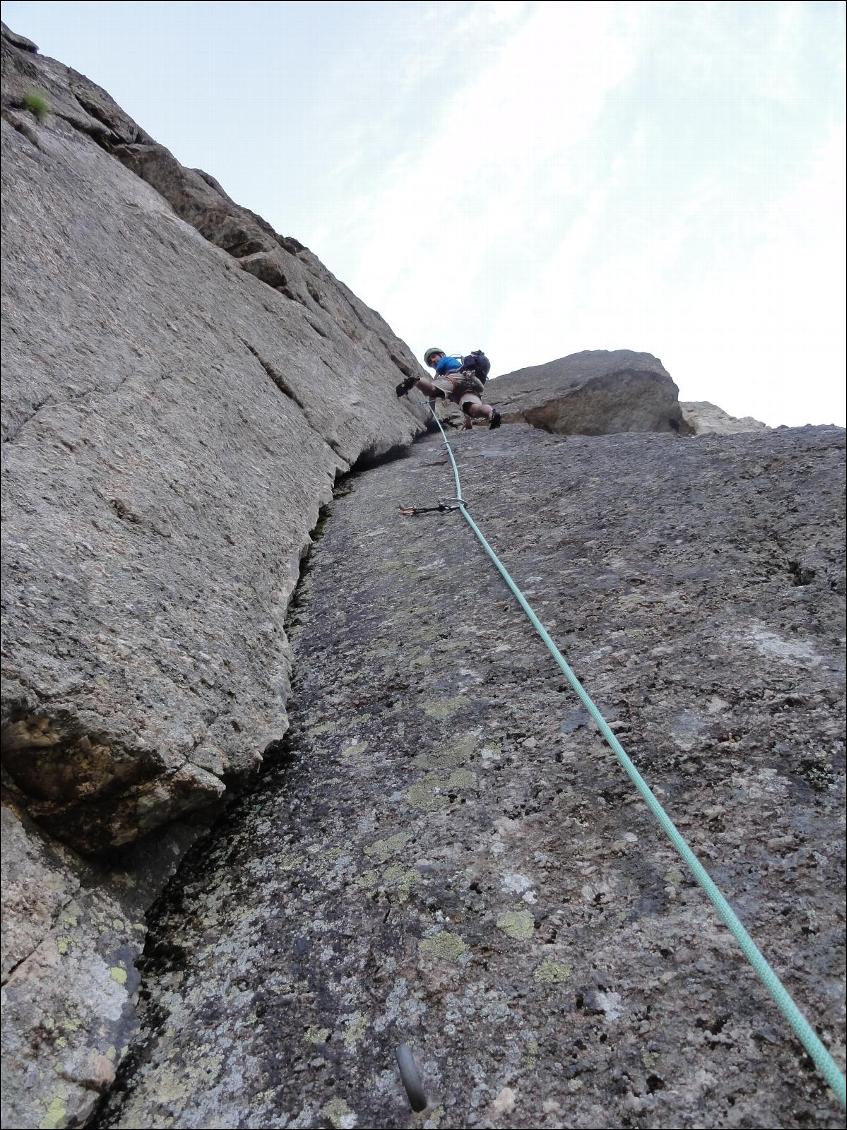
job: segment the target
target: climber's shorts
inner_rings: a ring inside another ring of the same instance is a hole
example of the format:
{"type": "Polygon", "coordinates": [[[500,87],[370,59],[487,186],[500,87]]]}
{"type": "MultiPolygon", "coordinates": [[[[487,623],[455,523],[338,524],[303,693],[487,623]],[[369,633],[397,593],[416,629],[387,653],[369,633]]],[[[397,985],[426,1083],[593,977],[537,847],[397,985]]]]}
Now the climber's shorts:
{"type": "Polygon", "coordinates": [[[468,373],[459,373],[450,383],[452,388],[448,393],[448,399],[458,404],[465,413],[470,405],[481,403],[484,387],[482,382],[476,377],[468,373]]]}

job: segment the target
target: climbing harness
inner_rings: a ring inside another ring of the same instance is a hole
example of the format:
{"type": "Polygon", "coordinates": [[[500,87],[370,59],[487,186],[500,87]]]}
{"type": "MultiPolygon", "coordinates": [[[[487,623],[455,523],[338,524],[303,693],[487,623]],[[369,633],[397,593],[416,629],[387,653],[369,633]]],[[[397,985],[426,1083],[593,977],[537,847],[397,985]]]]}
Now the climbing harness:
{"type": "Polygon", "coordinates": [[[639,772],[598,708],[585,689],[472,517],[463,496],[458,468],[449,442],[440,422],[433,414],[451,462],[456,488],[455,505],[447,509],[458,509],[531,623],[544,642],[566,679],[581,701],[649,809],[700,885],[792,1029],[843,1107],[847,1104],[845,1078],[829,1052],[823,1044],[696,855],[639,772]]]}

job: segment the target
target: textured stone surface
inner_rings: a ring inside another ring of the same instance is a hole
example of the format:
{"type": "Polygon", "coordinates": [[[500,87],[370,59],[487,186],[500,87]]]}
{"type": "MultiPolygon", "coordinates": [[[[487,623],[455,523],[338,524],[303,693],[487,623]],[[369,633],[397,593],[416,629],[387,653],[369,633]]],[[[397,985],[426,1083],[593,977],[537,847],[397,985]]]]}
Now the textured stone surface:
{"type": "Polygon", "coordinates": [[[593,435],[623,432],[671,432],[685,434],[689,431],[678,404],[678,389],[659,360],[650,354],[623,350],[589,350],[501,376],[487,385],[487,399],[498,406],[507,421],[522,420],[548,432],[593,435]]]}
{"type": "Polygon", "coordinates": [[[302,555],[337,470],[406,442],[419,430],[423,410],[393,396],[396,378],[417,364],[387,326],[332,277],[308,251],[235,205],[207,175],[184,169],[92,84],[60,64],[18,49],[4,38],[3,282],[4,764],[27,807],[55,833],[86,852],[124,843],[219,796],[226,783],[253,769],[263,749],[285,730],[288,653],[282,623],[302,555]],[[42,125],[18,107],[27,90],[45,91],[52,110],[42,125]],[[254,268],[259,252],[278,264],[272,279],[254,268]]]}
{"type": "Polygon", "coordinates": [[[0,26],[2,29],[2,37],[7,40],[10,44],[24,51],[31,53],[38,53],[38,46],[32,41],[23,36],[19,35],[13,31],[3,22],[0,26]]]}
{"type": "Polygon", "coordinates": [[[735,434],[766,430],[768,425],[752,417],[735,418],[718,406],[706,401],[680,403],[684,421],[693,435],[714,434],[735,434]]]}
{"type": "MultiPolygon", "coordinates": [[[[421,431],[422,398],[395,399],[397,376],[421,371],[402,342],[301,244],[235,203],[209,174],[182,167],[99,88],[3,27],[3,882],[3,1125],[80,1126],[111,1082],[133,1034],[145,911],[228,786],[245,778],[285,729],[290,651],[282,623],[301,559],[337,471],[376,461],[421,431]],[[50,109],[42,121],[25,106],[37,94],[50,109]]],[[[596,774],[580,770],[581,756],[601,757],[577,712],[546,725],[562,698],[548,678],[533,684],[537,651],[474,560],[468,581],[468,545],[433,548],[431,530],[455,526],[456,516],[395,524],[397,493],[453,492],[433,448],[414,457],[357,482],[302,593],[300,715],[281,796],[278,776],[234,813],[207,869],[196,862],[184,889],[185,921],[171,903],[151,949],[148,1062],[120,1120],[148,1119],[147,1085],[156,1078],[156,1125],[396,1125],[406,1119],[390,1053],[401,1029],[413,1039],[442,1107],[423,1122],[485,1124],[606,1124],[597,1078],[612,1086],[621,1120],[691,1118],[698,1103],[727,1111],[734,1091],[711,1076],[774,1041],[789,1080],[797,1053],[771,1021],[724,1021],[717,963],[727,944],[711,931],[707,960],[684,948],[702,932],[700,904],[674,872],[639,863],[609,783],[594,814],[596,774]],[[683,1085],[666,1065],[680,1016],[655,998],[654,942],[666,937],[698,1015],[683,1085]],[[560,802],[580,856],[573,875],[557,876],[571,852],[553,841],[560,802]],[[576,1067],[553,1037],[557,1018],[582,1041],[576,1067]],[[207,950],[212,966],[204,988],[192,963],[207,950]],[[190,1049],[159,1026],[187,1022],[190,1049]],[[621,929],[631,967],[608,955],[621,929]],[[221,891],[210,900],[199,892],[211,875],[221,891]],[[642,1074],[647,1052],[665,1065],[642,1074]]],[[[594,469],[576,487],[558,442],[521,428],[459,437],[491,519],[518,536],[525,575],[594,576],[597,547],[626,546],[588,588],[591,630],[609,628],[607,599],[632,595],[637,629],[582,657],[611,696],[622,647],[650,642],[665,683],[688,669],[683,646],[702,628],[682,596],[628,570],[632,546],[689,532],[670,558],[691,564],[702,521],[715,523],[701,493],[729,500],[748,516],[729,527],[733,563],[778,562],[755,580],[781,594],[787,570],[800,612],[751,605],[738,676],[761,659],[775,667],[761,687],[684,711],[655,763],[684,801],[723,796],[720,773],[692,782],[708,755],[729,766],[740,830],[727,838],[738,853],[751,841],[762,890],[739,863],[727,873],[759,916],[787,906],[776,879],[800,883],[801,926],[778,919],[767,937],[790,966],[799,928],[812,951],[791,972],[831,1026],[829,953],[841,922],[831,913],[832,844],[821,850],[839,780],[829,768],[832,549],[804,495],[795,519],[775,514],[768,491],[791,463],[824,497],[831,484],[823,433],[793,433],[760,457],[704,439],[662,480],[665,446],[632,449],[627,482],[641,509],[618,529],[605,515],[618,502],[617,450],[571,443],[594,469]],[[573,490],[588,491],[584,560],[548,553],[560,514],[574,528],[573,490]],[[764,838],[763,825],[796,794],[803,803],[793,824],[764,838]],[[764,757],[775,714],[785,732],[759,780],[744,758],[764,757]],[[545,539],[536,535],[550,491],[561,494],[545,539]],[[738,468],[763,490],[734,497],[738,468]],[[727,710],[763,737],[745,743],[727,710]],[[812,629],[808,595],[822,611],[812,629]],[[824,888],[810,894],[813,864],[824,888]]],[[[562,431],[683,430],[670,378],[649,354],[591,352],[501,379],[509,416],[562,431]]],[[[763,1108],[750,1083],[724,1125],[769,1117],[828,1126],[829,1109],[808,1078],[788,1114],[786,1086],[763,1108]]],[[[652,741],[669,712],[661,678],[653,702],[624,690],[618,716],[652,741]]],[[[681,689],[702,693],[693,671],[681,689]]]]}
{"type": "Polygon", "coordinates": [[[113,1083],[116,1069],[135,1026],[135,994],[139,979],[135,965],[146,935],[145,911],[199,830],[172,825],[166,834],[111,869],[87,863],[66,847],[48,839],[13,803],[2,805],[3,954],[2,959],[3,1036],[2,1057],[3,1125],[21,1127],[80,1125],[90,1115],[101,1093],[113,1083]]]}
{"type": "Polygon", "coordinates": [[[226,788],[246,777],[285,730],[289,659],[283,620],[302,556],[338,470],[377,458],[419,433],[425,408],[394,397],[396,381],[419,366],[386,324],[331,275],[305,247],[234,203],[211,176],[181,166],[98,87],[4,27],[2,39],[3,313],[2,457],[3,557],[4,988],[3,992],[4,1126],[79,1125],[110,1080],[134,1024],[135,957],[143,944],[145,908],[197,829],[178,822],[215,806],[226,788]],[[25,107],[34,94],[50,108],[41,120],[25,107]],[[108,855],[108,863],[93,864],[51,836],[87,855],[108,855]],[[141,837],[137,854],[113,853],[141,837]]]}
{"type": "MultiPolygon", "coordinates": [[[[416,444],[412,456],[350,480],[351,494],[336,499],[293,609],[295,678],[286,756],[257,793],[244,797],[174,881],[161,907],[146,959],[146,1031],[101,1126],[837,1127],[841,1114],[764,991],[635,793],[456,512],[398,519],[398,503],[431,503],[454,488],[439,438],[416,444]],[[411,1116],[394,1067],[393,1048],[405,1039],[414,1047],[432,1102],[424,1116],[411,1116]]],[[[669,435],[566,438],[515,425],[453,437],[472,511],[676,821],[843,1066],[844,797],[843,430],[823,428],[688,440],[669,435]]]]}

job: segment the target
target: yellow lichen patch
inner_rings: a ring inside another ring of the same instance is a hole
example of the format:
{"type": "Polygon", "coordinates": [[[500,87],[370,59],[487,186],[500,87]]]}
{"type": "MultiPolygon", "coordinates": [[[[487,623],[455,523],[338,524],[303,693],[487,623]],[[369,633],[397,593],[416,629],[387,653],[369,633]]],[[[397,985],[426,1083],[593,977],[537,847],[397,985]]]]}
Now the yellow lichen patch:
{"type": "Polygon", "coordinates": [[[59,936],[56,940],[56,944],[59,955],[66,955],[72,943],[72,939],[67,936],[59,936]]]}
{"type": "Polygon", "coordinates": [[[369,747],[369,743],[356,739],[342,751],[342,756],[346,759],[355,759],[361,756],[369,747]]]}
{"type": "Polygon", "coordinates": [[[304,1040],[307,1042],[317,1046],[327,1042],[331,1034],[330,1028],[321,1028],[317,1026],[310,1026],[305,1033],[304,1040]]]}
{"type": "Polygon", "coordinates": [[[410,894],[412,885],[419,880],[420,876],[418,872],[399,863],[388,865],[381,873],[379,869],[372,869],[362,873],[359,877],[356,884],[359,888],[369,890],[376,888],[389,889],[397,893],[401,901],[406,901],[410,894]]]}
{"type": "Polygon", "coordinates": [[[402,902],[409,898],[412,885],[419,880],[420,876],[417,871],[399,864],[394,864],[387,867],[382,877],[382,882],[386,887],[395,890],[402,902]]]}
{"type": "Polygon", "coordinates": [[[378,840],[364,848],[365,854],[379,863],[383,863],[403,850],[411,838],[411,834],[407,832],[400,832],[387,838],[378,840]]]}
{"type": "Polygon", "coordinates": [[[419,951],[421,956],[440,961],[456,962],[467,952],[468,947],[461,937],[448,931],[442,931],[434,935],[423,939],[419,942],[419,951]]]}
{"type": "Polygon", "coordinates": [[[417,767],[427,769],[450,769],[465,765],[475,752],[477,743],[476,738],[472,735],[465,735],[456,739],[450,744],[443,744],[433,751],[422,752],[415,757],[412,763],[417,767]]]}
{"type": "Polygon", "coordinates": [[[558,962],[548,957],[541,964],[534,972],[534,978],[537,982],[547,984],[560,984],[566,982],[570,977],[572,972],[571,967],[563,963],[558,962]]]}
{"type": "Polygon", "coordinates": [[[462,696],[457,696],[453,698],[443,699],[428,704],[423,707],[424,712],[428,717],[439,720],[444,720],[457,712],[467,705],[468,699],[462,696]]]}
{"type": "Polygon", "coordinates": [[[323,1112],[332,1127],[336,1130],[353,1130],[357,1122],[357,1117],[355,1113],[342,1098],[336,1097],[326,1104],[323,1108],[323,1112]]]}
{"type": "Polygon", "coordinates": [[[448,798],[436,792],[434,783],[428,779],[414,784],[407,792],[407,799],[411,806],[427,812],[433,812],[448,805],[448,798]]]}
{"type": "Polygon", "coordinates": [[[356,885],[361,888],[368,889],[375,887],[378,883],[380,879],[380,873],[378,869],[371,869],[361,874],[356,881],[356,885]]]}
{"type": "Polygon", "coordinates": [[[298,857],[296,853],[285,850],[271,857],[269,861],[273,867],[280,871],[289,871],[302,864],[302,857],[298,857]]]}
{"type": "Polygon", "coordinates": [[[531,912],[524,910],[503,913],[497,920],[496,926],[508,936],[516,940],[527,940],[532,937],[534,930],[534,918],[531,912]]]}
{"type": "Polygon", "coordinates": [[[327,721],[311,727],[310,730],[311,734],[316,735],[320,735],[326,733],[331,733],[338,730],[338,723],[335,721],[327,721]]]}
{"type": "Polygon", "coordinates": [[[354,1050],[361,1041],[366,1030],[366,1022],[363,1014],[356,1012],[346,1023],[345,1031],[343,1039],[345,1045],[350,1051],[354,1050]]]}
{"type": "Polygon", "coordinates": [[[446,787],[460,789],[473,789],[477,788],[477,780],[476,775],[467,769],[460,768],[453,771],[447,781],[446,787]]]}
{"type": "Polygon", "coordinates": [[[52,1099],[48,1107],[44,1118],[40,1124],[40,1130],[57,1130],[65,1124],[67,1116],[66,1100],[62,1097],[57,1096],[52,1099]]]}
{"type": "Polygon", "coordinates": [[[190,1093],[191,1083],[184,1074],[168,1069],[157,1077],[157,1099],[161,1102],[180,1103],[186,1101],[190,1093]]]}
{"type": "Polygon", "coordinates": [[[114,966],[110,968],[110,977],[117,983],[121,985],[125,984],[127,980],[127,970],[121,966],[114,966]]]}

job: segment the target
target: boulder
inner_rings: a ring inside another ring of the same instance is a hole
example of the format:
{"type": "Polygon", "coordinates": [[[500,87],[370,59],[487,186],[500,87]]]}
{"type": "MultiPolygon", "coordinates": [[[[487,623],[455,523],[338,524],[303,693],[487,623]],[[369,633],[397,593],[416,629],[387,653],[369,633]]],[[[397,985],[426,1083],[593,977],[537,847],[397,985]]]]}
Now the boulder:
{"type": "Polygon", "coordinates": [[[500,409],[505,421],[520,420],[552,433],[594,435],[624,432],[673,432],[686,435],[689,430],[680,411],[677,387],[659,360],[650,354],[621,350],[587,350],[548,363],[514,371],[487,383],[487,398],[500,409]]]}

